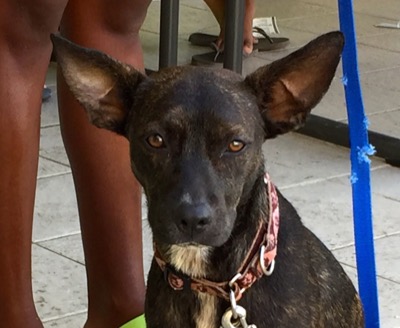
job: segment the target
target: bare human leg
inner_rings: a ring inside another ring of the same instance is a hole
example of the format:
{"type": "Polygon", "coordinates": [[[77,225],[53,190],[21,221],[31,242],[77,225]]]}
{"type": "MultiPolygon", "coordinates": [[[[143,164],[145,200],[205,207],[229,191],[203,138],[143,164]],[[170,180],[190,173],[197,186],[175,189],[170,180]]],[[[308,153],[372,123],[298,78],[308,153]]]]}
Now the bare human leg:
{"type": "MultiPolygon", "coordinates": [[[[253,45],[255,41],[252,32],[252,25],[255,12],[255,0],[245,0],[245,13],[244,22],[243,39],[243,50],[244,54],[250,54],[253,50],[253,45]]],[[[218,22],[220,26],[220,34],[218,39],[216,43],[216,46],[221,49],[223,48],[224,33],[225,27],[225,21],[224,17],[225,13],[224,10],[224,6],[225,0],[204,0],[209,7],[218,22]]]]}
{"type": "MultiPolygon", "coordinates": [[[[145,292],[142,261],[141,215],[141,189],[130,169],[128,141],[107,131],[97,129],[89,124],[84,112],[71,95],[60,76],[58,82],[59,107],[63,139],[72,168],[79,209],[87,272],[89,301],[88,318],[85,328],[117,327],[143,313],[144,296],[145,292]]],[[[61,26],[61,33],[69,39],[81,45],[98,49],[122,61],[130,64],[140,70],[144,70],[141,46],[138,34],[146,13],[150,0],[124,0],[115,2],[110,0],[71,0],[66,8],[61,26]]]]}
{"type": "Polygon", "coordinates": [[[34,306],[31,279],[31,245],[33,212],[38,160],[40,120],[41,96],[51,51],[49,32],[56,31],[67,0],[2,0],[0,6],[0,157],[0,305],[0,326],[16,328],[24,327],[37,328],[42,327],[34,306]]]}

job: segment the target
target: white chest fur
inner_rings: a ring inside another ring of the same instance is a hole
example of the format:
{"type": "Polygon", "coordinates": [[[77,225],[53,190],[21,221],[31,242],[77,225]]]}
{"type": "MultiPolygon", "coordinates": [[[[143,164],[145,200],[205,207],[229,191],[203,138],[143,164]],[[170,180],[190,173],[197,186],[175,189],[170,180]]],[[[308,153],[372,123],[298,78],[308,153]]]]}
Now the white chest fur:
{"type": "MultiPolygon", "coordinates": [[[[204,278],[207,273],[209,254],[212,248],[204,246],[176,246],[171,246],[168,252],[169,261],[175,268],[183,273],[196,278],[204,278]]],[[[214,328],[217,321],[216,314],[217,297],[203,293],[197,293],[200,304],[199,310],[194,319],[196,324],[196,328],[214,328]]]]}

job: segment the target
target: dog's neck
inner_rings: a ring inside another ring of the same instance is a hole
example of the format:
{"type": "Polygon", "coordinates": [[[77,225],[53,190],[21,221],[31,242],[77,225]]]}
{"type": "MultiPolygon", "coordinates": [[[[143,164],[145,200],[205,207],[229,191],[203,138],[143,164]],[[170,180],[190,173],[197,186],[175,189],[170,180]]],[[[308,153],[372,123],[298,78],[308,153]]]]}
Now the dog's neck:
{"type": "Polygon", "coordinates": [[[213,247],[198,245],[171,245],[167,251],[166,256],[168,263],[172,266],[178,271],[195,278],[206,278],[208,275],[208,270],[210,262],[210,255],[213,251],[213,247]]]}

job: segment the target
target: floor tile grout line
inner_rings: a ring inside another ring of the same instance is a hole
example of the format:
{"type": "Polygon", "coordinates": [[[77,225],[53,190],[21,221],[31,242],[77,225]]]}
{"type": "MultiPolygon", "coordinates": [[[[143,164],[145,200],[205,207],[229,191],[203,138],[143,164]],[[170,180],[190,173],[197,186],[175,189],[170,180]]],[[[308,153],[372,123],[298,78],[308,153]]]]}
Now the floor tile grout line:
{"type": "Polygon", "coordinates": [[[388,233],[373,237],[375,241],[385,239],[383,238],[391,237],[395,236],[400,235],[400,231],[396,231],[394,232],[388,233]]]}
{"type": "MultiPolygon", "coordinates": [[[[355,9],[354,13],[357,15],[368,16],[374,18],[389,20],[395,22],[398,20],[389,17],[367,13],[362,11],[359,11],[355,9]]],[[[312,5],[318,7],[327,9],[332,10],[334,14],[338,14],[338,10],[337,6],[331,7],[324,4],[322,4],[306,1],[299,1],[305,4],[312,5]]],[[[384,34],[384,32],[381,33],[384,34]]]]}
{"type": "Polygon", "coordinates": [[[45,318],[47,319],[42,319],[43,324],[44,323],[48,323],[52,321],[63,319],[71,317],[82,314],[86,314],[87,313],[87,309],[83,310],[81,310],[77,311],[62,315],[53,317],[45,318]]]}
{"type": "Polygon", "coordinates": [[[64,163],[60,161],[55,160],[49,157],[41,155],[38,156],[41,158],[47,160],[60,165],[70,168],[70,166],[69,165],[64,163]]]}
{"type": "MultiPolygon", "coordinates": [[[[325,178],[319,178],[307,181],[300,182],[284,186],[279,187],[280,190],[285,190],[293,188],[311,185],[326,181],[330,181],[336,179],[342,178],[350,176],[350,172],[346,172],[348,173],[343,173],[325,178]]],[[[391,166],[388,164],[382,164],[375,167],[371,168],[371,172],[376,170],[378,169],[382,169],[391,166]]]]}
{"type": "MultiPolygon", "coordinates": [[[[390,49],[386,48],[384,48],[365,43],[365,40],[364,43],[361,39],[361,41],[358,41],[357,44],[360,45],[366,46],[372,48],[377,49],[388,52],[390,53],[399,55],[400,53],[400,51],[390,49]]],[[[361,75],[364,73],[376,72],[374,70],[372,71],[367,71],[359,74],[361,75]]],[[[379,34],[380,35],[373,34],[372,37],[377,36],[382,36],[379,34]]],[[[397,68],[400,66],[396,66],[393,68],[397,68]]],[[[360,36],[363,37],[365,36],[360,36]]]]}
{"type": "Polygon", "coordinates": [[[326,178],[319,178],[311,180],[305,181],[300,182],[279,187],[280,190],[286,190],[288,189],[300,187],[307,186],[319,183],[336,179],[345,177],[351,175],[348,173],[342,173],[344,174],[340,174],[326,178]]]}
{"type": "MultiPolygon", "coordinates": [[[[370,118],[375,117],[380,115],[389,113],[393,113],[397,111],[400,111],[400,107],[394,107],[396,108],[392,108],[377,112],[370,113],[366,113],[367,117],[370,118]]],[[[347,123],[348,119],[347,117],[345,118],[341,118],[333,120],[335,121],[343,123],[347,123]]]]}
{"type": "Polygon", "coordinates": [[[400,199],[391,197],[392,196],[385,195],[381,193],[377,192],[373,192],[373,194],[379,195],[386,199],[391,201],[400,202],[400,199]]]}
{"type": "MultiPolygon", "coordinates": [[[[394,232],[388,233],[376,236],[374,236],[374,241],[378,241],[388,237],[391,237],[395,236],[400,235],[400,231],[396,231],[394,232]]],[[[350,247],[354,247],[355,245],[355,243],[354,242],[350,242],[347,244],[331,248],[330,250],[333,252],[345,249],[350,247]]]]}
{"type": "MultiPolygon", "coordinates": [[[[389,71],[396,69],[399,69],[400,67],[399,65],[394,65],[396,66],[388,66],[383,68],[379,68],[370,70],[368,70],[361,72],[360,73],[361,80],[367,74],[372,74],[389,71]]],[[[374,47],[368,45],[362,44],[362,45],[371,47],[377,49],[385,51],[389,51],[390,50],[374,47]]],[[[397,55],[400,55],[400,52],[396,52],[397,55]]]]}
{"type": "MultiPolygon", "coordinates": [[[[285,22],[289,22],[292,20],[297,20],[307,18],[311,18],[316,17],[318,16],[308,16],[310,17],[292,18],[288,18],[279,20],[283,23],[278,24],[282,27],[286,29],[290,28],[291,29],[294,31],[304,33],[308,33],[316,35],[318,35],[319,34],[310,30],[306,30],[301,28],[296,28],[292,26],[286,26],[284,23],[285,22]]],[[[383,35],[382,34],[382,32],[380,33],[372,33],[374,34],[369,33],[368,35],[372,37],[379,36],[383,35]]],[[[382,50],[385,51],[394,52],[387,49],[377,48],[382,50]]],[[[334,14],[332,14],[325,14],[322,16],[330,16],[334,14]]],[[[364,37],[364,35],[360,36],[363,37],[364,37]]],[[[395,52],[393,53],[397,53],[399,52],[395,52]]],[[[336,27],[339,28],[339,27],[340,26],[336,27]]],[[[370,45],[365,45],[368,46],[370,45]]],[[[371,47],[374,48],[376,47],[371,47]]]]}
{"type": "Polygon", "coordinates": [[[68,234],[60,235],[53,237],[42,239],[40,239],[32,241],[33,244],[38,244],[40,243],[52,241],[63,238],[75,236],[81,234],[81,232],[79,231],[75,232],[69,233],[68,234]]]}
{"type": "Polygon", "coordinates": [[[43,129],[47,129],[57,127],[61,126],[60,125],[60,123],[50,123],[52,124],[43,125],[39,128],[43,129]]]}
{"type": "Polygon", "coordinates": [[[380,114],[391,113],[398,111],[400,111],[400,107],[396,107],[394,108],[386,109],[386,110],[379,112],[369,113],[369,114],[367,113],[368,116],[376,116],[380,114]]]}
{"type": "Polygon", "coordinates": [[[384,170],[382,169],[393,167],[393,166],[389,164],[384,163],[373,167],[371,167],[371,172],[377,171],[380,170],[384,170]]]}
{"type": "Polygon", "coordinates": [[[355,243],[354,245],[354,242],[350,242],[347,244],[331,248],[330,251],[332,252],[336,252],[334,251],[340,250],[351,247],[354,247],[355,243]]]}
{"type": "Polygon", "coordinates": [[[35,246],[39,247],[52,253],[62,257],[75,263],[82,266],[85,266],[85,264],[78,261],[63,254],[59,253],[52,249],[47,247],[40,244],[36,244],[35,242],[35,246]]]}
{"type": "Polygon", "coordinates": [[[71,171],[66,171],[68,172],[62,172],[50,174],[39,176],[38,175],[37,180],[49,179],[50,178],[57,177],[65,175],[70,175],[71,173],[71,171]]]}
{"type": "Polygon", "coordinates": [[[50,161],[54,163],[59,164],[66,167],[70,168],[70,165],[66,164],[62,162],[51,158],[46,156],[40,155],[39,156],[40,158],[50,161]]]}
{"type": "MultiPolygon", "coordinates": [[[[383,275],[376,274],[376,278],[377,277],[384,280],[394,283],[398,285],[400,285],[400,281],[393,280],[393,279],[382,276],[383,275]]],[[[345,263],[346,262],[339,261],[339,263],[343,266],[345,266],[356,270],[357,272],[357,267],[353,265],[345,263]]]]}
{"type": "Polygon", "coordinates": [[[333,11],[337,13],[338,12],[337,5],[332,7],[328,6],[324,4],[315,3],[307,1],[299,1],[305,4],[311,5],[322,8],[328,9],[333,11]]]}
{"type": "Polygon", "coordinates": [[[337,10],[332,10],[332,12],[328,12],[323,14],[317,14],[299,16],[287,18],[279,18],[279,22],[279,26],[282,26],[286,28],[290,28],[297,31],[305,32],[309,33],[316,34],[316,33],[309,31],[304,31],[291,27],[287,27],[285,26],[281,23],[280,22],[285,22],[296,21],[304,19],[316,18],[324,16],[328,16],[337,15],[337,10]]]}

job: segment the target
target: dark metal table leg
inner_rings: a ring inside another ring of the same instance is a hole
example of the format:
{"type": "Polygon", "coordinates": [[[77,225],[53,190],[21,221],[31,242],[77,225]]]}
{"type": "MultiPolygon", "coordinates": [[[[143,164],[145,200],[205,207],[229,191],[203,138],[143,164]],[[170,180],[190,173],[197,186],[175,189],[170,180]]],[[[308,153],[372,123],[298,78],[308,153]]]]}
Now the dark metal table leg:
{"type": "Polygon", "coordinates": [[[232,70],[240,74],[242,73],[243,49],[243,30],[244,22],[245,0],[225,0],[225,18],[224,62],[224,68],[232,70]]]}
{"type": "Polygon", "coordinates": [[[177,64],[178,32],[179,12],[179,0],[161,0],[161,9],[160,26],[159,59],[159,69],[166,67],[178,65],[177,64]]]}

